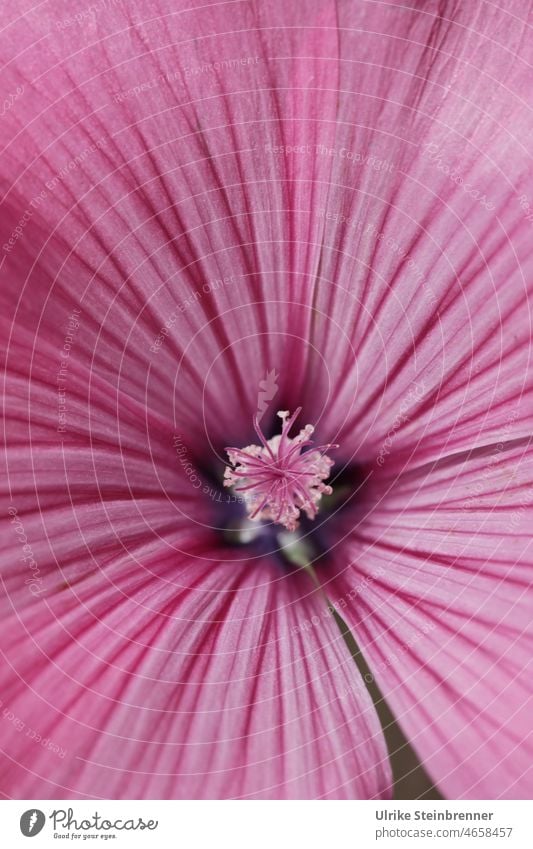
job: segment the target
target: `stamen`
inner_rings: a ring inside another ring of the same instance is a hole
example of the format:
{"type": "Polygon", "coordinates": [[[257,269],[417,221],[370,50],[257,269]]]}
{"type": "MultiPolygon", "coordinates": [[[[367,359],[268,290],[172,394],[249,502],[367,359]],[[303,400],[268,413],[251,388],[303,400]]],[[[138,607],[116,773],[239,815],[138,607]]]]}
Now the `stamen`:
{"type": "Polygon", "coordinates": [[[299,526],[299,518],[302,510],[310,520],[316,518],[322,494],[331,494],[332,488],[323,482],[328,478],[334,462],[325,452],[338,446],[332,444],[322,445],[315,449],[302,450],[313,444],[309,438],[315,429],[308,424],[293,438],[289,438],[289,433],[302,408],[298,408],[292,416],[286,410],[277,413],[282,420],[282,432],[267,441],[256,417],[253,424],[262,445],[251,445],[241,449],[227,448],[230,465],[226,467],[224,474],[224,486],[235,486],[235,491],[242,493],[249,519],[268,521],[281,524],[291,532],[299,526]]]}

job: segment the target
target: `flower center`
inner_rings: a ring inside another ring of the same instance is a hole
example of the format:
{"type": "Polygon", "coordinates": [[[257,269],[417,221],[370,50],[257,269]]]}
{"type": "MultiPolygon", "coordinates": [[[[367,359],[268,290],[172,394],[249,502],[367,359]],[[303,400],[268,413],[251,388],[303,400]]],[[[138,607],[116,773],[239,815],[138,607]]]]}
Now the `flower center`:
{"type": "Polygon", "coordinates": [[[282,421],[282,432],[267,441],[255,416],[254,427],[262,445],[250,445],[241,449],[226,448],[231,466],[226,467],[224,475],[224,486],[233,487],[235,492],[242,494],[249,519],[268,521],[282,525],[291,532],[299,526],[299,518],[302,510],[311,521],[316,517],[323,494],[331,494],[332,488],[323,482],[328,478],[334,462],[325,452],[338,446],[330,444],[309,448],[313,443],[310,437],[314,431],[313,425],[306,425],[293,439],[288,435],[301,410],[299,407],[291,417],[287,411],[279,411],[278,415],[282,421]]]}

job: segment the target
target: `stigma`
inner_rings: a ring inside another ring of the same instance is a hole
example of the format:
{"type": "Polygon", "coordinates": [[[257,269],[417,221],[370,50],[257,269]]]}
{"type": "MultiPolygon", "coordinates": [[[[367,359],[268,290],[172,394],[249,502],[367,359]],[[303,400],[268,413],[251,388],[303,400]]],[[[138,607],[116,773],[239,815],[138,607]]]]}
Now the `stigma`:
{"type": "Polygon", "coordinates": [[[338,446],[330,444],[309,448],[314,444],[310,438],[314,431],[313,425],[306,425],[293,439],[288,435],[302,408],[298,408],[290,417],[289,411],[279,411],[278,415],[282,421],[282,432],[267,441],[260,427],[257,415],[254,419],[254,427],[261,444],[239,448],[226,448],[230,464],[224,471],[224,485],[241,494],[250,520],[267,521],[284,526],[288,531],[293,531],[299,526],[299,519],[302,512],[311,520],[315,519],[322,496],[332,494],[332,488],[323,482],[328,478],[334,462],[325,452],[338,446]]]}

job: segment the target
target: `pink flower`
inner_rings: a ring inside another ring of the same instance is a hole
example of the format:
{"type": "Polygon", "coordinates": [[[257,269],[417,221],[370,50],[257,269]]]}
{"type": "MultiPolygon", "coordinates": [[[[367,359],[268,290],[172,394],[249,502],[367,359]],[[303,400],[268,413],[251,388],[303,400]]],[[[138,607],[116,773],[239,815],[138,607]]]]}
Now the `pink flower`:
{"type": "Polygon", "coordinates": [[[395,717],[442,793],[453,798],[529,797],[532,792],[532,538],[531,243],[531,42],[524,7],[502,8],[477,2],[403,5],[325,0],[198,3],[94,4],[85,13],[60,0],[48,8],[7,4],[1,46],[3,60],[1,273],[6,445],[0,687],[1,792],[14,798],[387,798],[391,792],[390,760],[376,709],[331,613],[335,608],[348,625],[395,717]],[[299,409],[316,430],[317,449],[277,431],[275,412],[299,409]],[[240,449],[259,439],[252,426],[257,415],[264,440],[258,449],[240,449]],[[229,450],[231,490],[222,484],[229,450]],[[240,472],[253,490],[236,491],[240,472]],[[337,444],[330,466],[324,445],[337,444]],[[255,522],[246,518],[259,494],[255,522]]]}

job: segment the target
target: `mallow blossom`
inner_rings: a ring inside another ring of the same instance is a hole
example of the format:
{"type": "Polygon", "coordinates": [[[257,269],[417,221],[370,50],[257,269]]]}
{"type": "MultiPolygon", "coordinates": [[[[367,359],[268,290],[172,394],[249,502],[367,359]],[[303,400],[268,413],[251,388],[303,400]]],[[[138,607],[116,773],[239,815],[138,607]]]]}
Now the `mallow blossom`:
{"type": "Polygon", "coordinates": [[[14,798],[388,798],[393,790],[389,757],[379,716],[332,611],[346,623],[392,713],[442,794],[452,798],[530,797],[533,792],[532,603],[532,422],[530,293],[533,279],[533,235],[526,205],[532,203],[532,22],[523,2],[434,2],[393,4],[376,0],[186,0],[95,4],[91,15],[63,0],[43,4],[6,0],[0,39],[7,106],[2,112],[1,312],[6,448],[1,566],[0,791],[14,798]]]}

